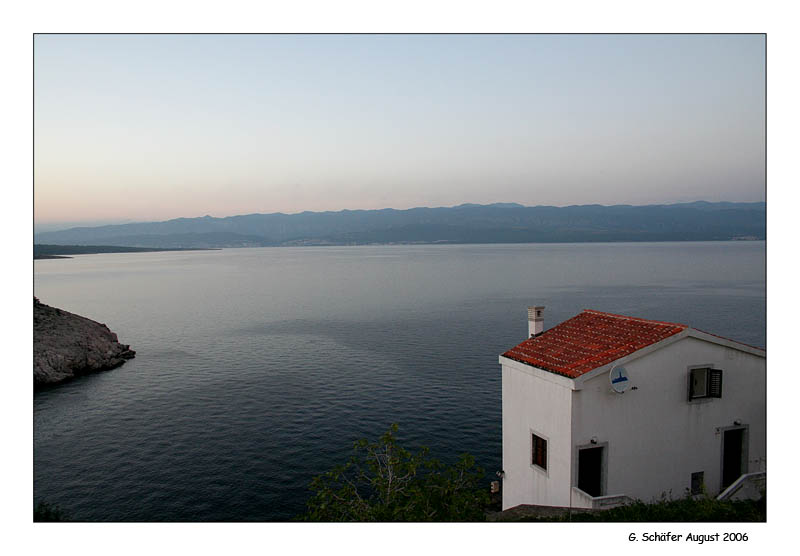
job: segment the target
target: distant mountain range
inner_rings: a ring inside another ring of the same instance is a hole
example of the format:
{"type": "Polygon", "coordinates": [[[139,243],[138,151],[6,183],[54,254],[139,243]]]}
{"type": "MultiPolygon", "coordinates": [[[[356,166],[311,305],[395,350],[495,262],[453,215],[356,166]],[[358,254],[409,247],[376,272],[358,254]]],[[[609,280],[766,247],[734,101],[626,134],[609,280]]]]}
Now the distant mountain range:
{"type": "Polygon", "coordinates": [[[514,203],[500,203],[488,205],[465,204],[453,207],[365,210],[346,210],[335,212],[318,212],[255,214],[216,218],[210,216],[174,219],[170,221],[84,227],[34,234],[35,243],[62,245],[106,245],[159,248],[191,248],[412,243],[474,243],[676,241],[766,239],[766,203],[742,203],[697,201],[692,203],[641,206],[623,205],[536,206],[528,207],[514,203]]]}

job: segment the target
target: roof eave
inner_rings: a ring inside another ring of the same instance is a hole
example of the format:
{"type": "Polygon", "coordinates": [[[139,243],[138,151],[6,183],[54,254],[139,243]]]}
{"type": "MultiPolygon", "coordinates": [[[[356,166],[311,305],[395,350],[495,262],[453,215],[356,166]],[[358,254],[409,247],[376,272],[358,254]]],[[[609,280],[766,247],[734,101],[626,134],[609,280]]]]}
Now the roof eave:
{"type": "Polygon", "coordinates": [[[561,386],[572,390],[576,389],[575,384],[575,379],[562,374],[540,368],[530,364],[522,362],[500,355],[499,362],[503,367],[507,367],[561,386]]]}
{"type": "Polygon", "coordinates": [[[595,377],[611,370],[614,366],[624,364],[644,356],[652,352],[667,346],[686,337],[690,337],[748,353],[759,357],[766,358],[766,351],[731,340],[688,327],[682,331],[660,341],[642,348],[632,353],[596,368],[574,379],[576,389],[582,389],[583,383],[595,377]]]}
{"type": "Polygon", "coordinates": [[[697,329],[689,328],[688,331],[688,336],[705,341],[754,355],[759,357],[766,358],[766,351],[762,349],[751,346],[722,337],[707,333],[697,329]]]}
{"type": "Polygon", "coordinates": [[[627,363],[642,357],[652,352],[667,346],[684,338],[689,335],[690,327],[683,330],[664,339],[646,346],[585,373],[574,379],[576,389],[581,389],[585,382],[597,376],[608,372],[615,366],[627,363]]]}

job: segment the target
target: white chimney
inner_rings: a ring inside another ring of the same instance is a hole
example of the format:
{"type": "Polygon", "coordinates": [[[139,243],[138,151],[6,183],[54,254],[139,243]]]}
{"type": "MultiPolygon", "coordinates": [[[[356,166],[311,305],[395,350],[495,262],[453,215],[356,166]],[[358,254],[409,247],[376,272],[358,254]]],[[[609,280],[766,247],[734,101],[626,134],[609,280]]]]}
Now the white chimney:
{"type": "Polygon", "coordinates": [[[544,325],[543,312],[545,308],[544,306],[532,306],[528,308],[528,331],[529,337],[535,337],[542,334],[544,325]]]}

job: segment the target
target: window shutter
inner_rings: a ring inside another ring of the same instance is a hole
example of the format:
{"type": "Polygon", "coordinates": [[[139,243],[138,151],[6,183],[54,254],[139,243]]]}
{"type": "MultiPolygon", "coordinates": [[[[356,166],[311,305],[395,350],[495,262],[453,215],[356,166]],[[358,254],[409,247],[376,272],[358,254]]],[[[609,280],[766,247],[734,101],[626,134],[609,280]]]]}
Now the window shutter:
{"type": "Polygon", "coordinates": [[[532,446],[531,463],[547,470],[547,441],[533,433],[532,438],[532,446]]]}
{"type": "Polygon", "coordinates": [[[708,396],[710,397],[721,398],[722,384],[722,369],[709,369],[709,389],[708,396]]]}
{"type": "Polygon", "coordinates": [[[545,469],[547,468],[547,443],[544,439],[540,439],[541,444],[540,448],[540,452],[541,460],[540,466],[545,469]]]}

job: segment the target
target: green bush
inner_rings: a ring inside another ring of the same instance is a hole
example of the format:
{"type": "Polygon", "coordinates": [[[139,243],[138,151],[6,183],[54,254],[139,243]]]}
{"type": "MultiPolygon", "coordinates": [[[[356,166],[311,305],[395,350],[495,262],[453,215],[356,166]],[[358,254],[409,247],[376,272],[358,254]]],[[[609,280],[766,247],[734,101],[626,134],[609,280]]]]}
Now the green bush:
{"type": "Polygon", "coordinates": [[[650,504],[639,501],[631,504],[603,511],[585,512],[573,512],[571,516],[567,514],[555,517],[523,518],[519,521],[569,521],[592,522],[766,522],[766,496],[757,501],[746,500],[728,501],[720,501],[707,497],[694,498],[688,497],[676,500],[664,500],[650,504]]]}
{"type": "Polygon", "coordinates": [[[423,448],[415,454],[399,446],[395,437],[398,427],[395,423],[374,444],[362,439],[355,443],[353,453],[348,462],[314,478],[310,487],[314,494],[307,504],[307,513],[300,519],[313,521],[483,521],[489,498],[487,490],[479,486],[484,474],[483,470],[475,465],[474,457],[463,454],[456,464],[449,466],[429,457],[429,449],[423,448]]]}
{"type": "Polygon", "coordinates": [[[41,500],[34,508],[33,517],[33,522],[53,522],[68,521],[66,515],[58,506],[52,505],[41,500]]]}

